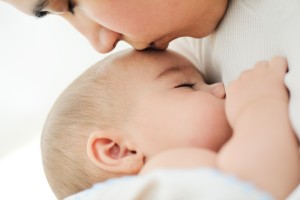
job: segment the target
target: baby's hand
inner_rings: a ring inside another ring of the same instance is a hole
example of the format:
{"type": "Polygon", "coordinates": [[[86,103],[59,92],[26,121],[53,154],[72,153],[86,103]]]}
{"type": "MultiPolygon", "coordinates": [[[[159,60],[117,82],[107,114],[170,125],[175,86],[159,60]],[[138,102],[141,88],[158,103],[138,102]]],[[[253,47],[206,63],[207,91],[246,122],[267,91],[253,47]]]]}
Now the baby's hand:
{"type": "Polygon", "coordinates": [[[256,64],[253,69],[248,70],[242,73],[238,79],[230,83],[227,89],[226,98],[226,113],[230,124],[233,128],[238,118],[242,114],[244,110],[249,108],[255,104],[260,103],[264,103],[268,104],[268,100],[272,100],[277,99],[288,103],[288,93],[285,87],[284,82],[284,77],[287,70],[287,63],[285,59],[281,57],[275,57],[270,61],[263,61],[256,64]]]}

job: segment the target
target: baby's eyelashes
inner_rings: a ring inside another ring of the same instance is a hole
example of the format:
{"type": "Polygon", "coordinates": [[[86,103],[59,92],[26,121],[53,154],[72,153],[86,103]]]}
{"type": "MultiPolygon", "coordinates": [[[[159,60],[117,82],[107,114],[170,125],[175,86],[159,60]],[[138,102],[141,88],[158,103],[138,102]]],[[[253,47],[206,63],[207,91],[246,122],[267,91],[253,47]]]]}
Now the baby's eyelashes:
{"type": "Polygon", "coordinates": [[[176,85],[175,88],[179,88],[184,87],[188,88],[195,89],[196,82],[183,82],[183,83],[176,85]]]}

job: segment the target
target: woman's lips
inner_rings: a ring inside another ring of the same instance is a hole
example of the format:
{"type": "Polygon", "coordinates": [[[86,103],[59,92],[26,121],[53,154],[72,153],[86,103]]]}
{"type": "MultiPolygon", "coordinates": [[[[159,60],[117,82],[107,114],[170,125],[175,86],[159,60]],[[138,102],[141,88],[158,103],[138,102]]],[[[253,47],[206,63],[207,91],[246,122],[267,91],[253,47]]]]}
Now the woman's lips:
{"type": "Polygon", "coordinates": [[[147,48],[147,49],[160,50],[165,50],[168,46],[169,45],[160,46],[156,43],[155,42],[151,42],[147,48]]]}

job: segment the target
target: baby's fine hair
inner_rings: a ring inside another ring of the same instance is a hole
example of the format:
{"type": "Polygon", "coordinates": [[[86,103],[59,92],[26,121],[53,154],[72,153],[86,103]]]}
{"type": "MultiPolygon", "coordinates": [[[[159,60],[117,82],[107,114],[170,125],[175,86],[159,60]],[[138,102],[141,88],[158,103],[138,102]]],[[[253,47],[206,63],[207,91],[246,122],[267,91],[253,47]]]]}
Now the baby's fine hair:
{"type": "Polygon", "coordinates": [[[133,98],[129,94],[126,82],[129,78],[126,74],[126,69],[122,70],[122,63],[117,61],[112,60],[116,55],[106,58],[90,68],[86,71],[65,89],[55,103],[47,118],[43,131],[41,139],[41,148],[44,171],[50,186],[58,199],[61,199],[90,187],[96,182],[100,182],[118,175],[101,170],[92,163],[87,156],[86,150],[87,141],[89,134],[100,129],[104,130],[120,126],[126,121],[133,104],[133,98]]]}

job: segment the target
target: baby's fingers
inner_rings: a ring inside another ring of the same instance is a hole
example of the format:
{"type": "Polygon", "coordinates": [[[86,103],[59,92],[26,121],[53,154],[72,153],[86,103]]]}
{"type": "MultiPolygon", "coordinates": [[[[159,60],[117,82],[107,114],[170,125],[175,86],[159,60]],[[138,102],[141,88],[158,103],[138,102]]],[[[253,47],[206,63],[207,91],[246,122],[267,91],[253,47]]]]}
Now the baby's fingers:
{"type": "Polygon", "coordinates": [[[280,73],[285,74],[288,70],[287,60],[284,57],[276,56],[274,57],[273,57],[269,63],[272,68],[274,68],[274,70],[278,70],[280,73]]]}

